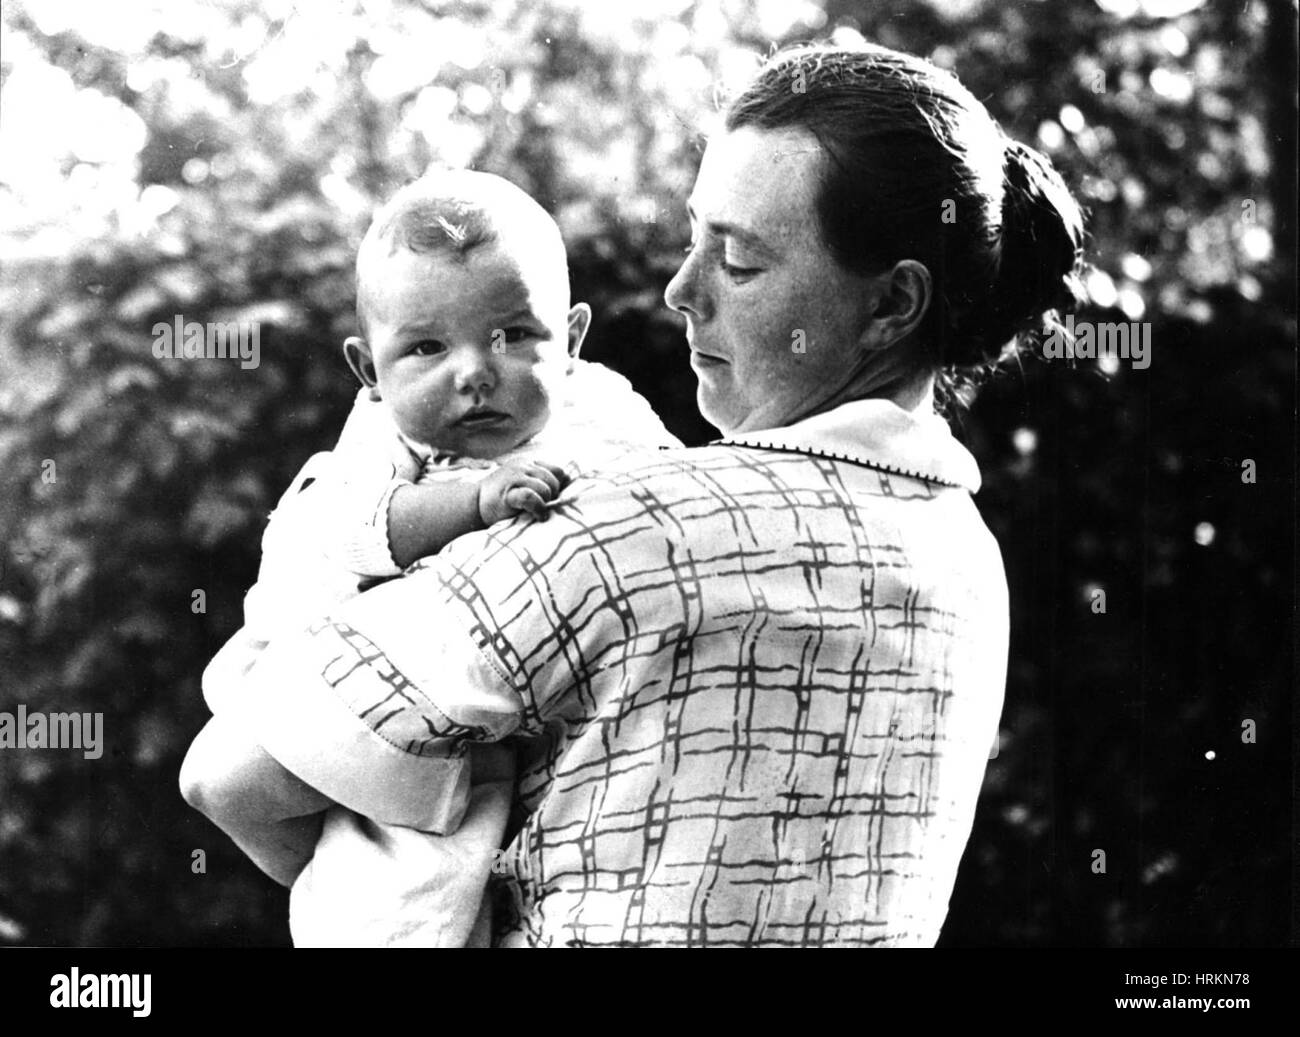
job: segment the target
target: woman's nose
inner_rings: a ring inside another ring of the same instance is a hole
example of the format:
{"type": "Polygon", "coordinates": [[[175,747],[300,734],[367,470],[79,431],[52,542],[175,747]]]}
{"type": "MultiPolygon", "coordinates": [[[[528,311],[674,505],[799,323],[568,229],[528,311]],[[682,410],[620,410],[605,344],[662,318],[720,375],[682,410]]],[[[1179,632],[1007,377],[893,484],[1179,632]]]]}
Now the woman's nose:
{"type": "Polygon", "coordinates": [[[675,276],[670,280],[664,292],[664,300],[669,307],[697,320],[707,319],[708,315],[707,297],[701,282],[699,261],[697,251],[692,251],[687,256],[675,276]]]}

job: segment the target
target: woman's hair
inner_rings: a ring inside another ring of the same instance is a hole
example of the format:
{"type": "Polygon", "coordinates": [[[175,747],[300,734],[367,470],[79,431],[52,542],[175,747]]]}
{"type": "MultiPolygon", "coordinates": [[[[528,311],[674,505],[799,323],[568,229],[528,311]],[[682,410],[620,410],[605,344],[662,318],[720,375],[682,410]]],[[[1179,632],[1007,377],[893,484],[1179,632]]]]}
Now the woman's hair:
{"type": "Polygon", "coordinates": [[[816,137],[829,159],[816,203],[822,238],[841,265],[857,273],[879,273],[907,257],[923,263],[933,276],[934,295],[918,336],[934,352],[925,360],[939,372],[940,403],[969,403],[980,377],[1022,349],[1056,322],[1057,311],[1079,303],[1084,219],[1078,205],[1047,157],[1005,136],[981,103],[951,74],[920,58],[874,45],[856,49],[803,45],[775,54],[725,112],[726,130],[802,128],[816,137]]]}

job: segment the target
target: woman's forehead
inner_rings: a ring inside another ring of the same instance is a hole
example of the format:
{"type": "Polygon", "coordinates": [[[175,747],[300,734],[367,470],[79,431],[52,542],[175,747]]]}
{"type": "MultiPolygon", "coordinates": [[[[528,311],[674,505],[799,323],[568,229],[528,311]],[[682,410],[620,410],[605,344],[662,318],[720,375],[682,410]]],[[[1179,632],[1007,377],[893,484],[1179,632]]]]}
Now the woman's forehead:
{"type": "Polygon", "coordinates": [[[745,126],[709,140],[689,204],[696,221],[735,227],[756,235],[773,245],[802,230],[815,231],[815,202],[826,157],[815,137],[805,130],[792,128],[768,130],[745,126]]]}

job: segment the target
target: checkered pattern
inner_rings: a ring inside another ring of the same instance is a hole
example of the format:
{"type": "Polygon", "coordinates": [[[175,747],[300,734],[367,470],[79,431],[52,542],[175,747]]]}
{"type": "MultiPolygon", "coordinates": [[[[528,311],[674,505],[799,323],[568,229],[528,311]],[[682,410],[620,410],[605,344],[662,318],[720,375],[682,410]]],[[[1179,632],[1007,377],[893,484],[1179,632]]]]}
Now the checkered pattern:
{"type": "Polygon", "coordinates": [[[355,714],[436,739],[449,757],[477,725],[517,741],[521,770],[516,823],[494,891],[496,941],[503,945],[930,945],[938,938],[1001,708],[1007,645],[1007,600],[1000,555],[965,489],[841,459],[750,446],[716,445],[649,455],[576,482],[546,523],[515,522],[462,540],[374,594],[379,607],[342,612],[314,634],[356,658],[357,637],[366,638],[365,661],[348,666],[348,701],[355,714]]]}

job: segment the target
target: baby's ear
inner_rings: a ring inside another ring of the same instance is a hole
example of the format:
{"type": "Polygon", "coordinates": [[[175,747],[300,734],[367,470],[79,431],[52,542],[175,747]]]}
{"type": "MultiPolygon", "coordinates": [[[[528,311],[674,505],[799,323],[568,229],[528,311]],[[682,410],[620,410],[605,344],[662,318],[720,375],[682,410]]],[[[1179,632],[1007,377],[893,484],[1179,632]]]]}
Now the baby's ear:
{"type": "Polygon", "coordinates": [[[370,398],[375,401],[380,399],[375,368],[369,346],[365,339],[357,336],[351,336],[344,340],[343,353],[349,366],[362,385],[370,388],[370,398]]]}
{"type": "Polygon", "coordinates": [[[574,305],[570,310],[568,316],[568,351],[570,358],[574,359],[578,357],[582,344],[589,329],[592,317],[592,312],[590,306],[584,302],[574,305]]]}

